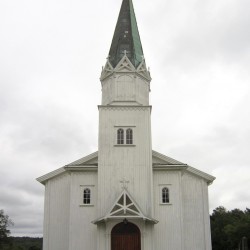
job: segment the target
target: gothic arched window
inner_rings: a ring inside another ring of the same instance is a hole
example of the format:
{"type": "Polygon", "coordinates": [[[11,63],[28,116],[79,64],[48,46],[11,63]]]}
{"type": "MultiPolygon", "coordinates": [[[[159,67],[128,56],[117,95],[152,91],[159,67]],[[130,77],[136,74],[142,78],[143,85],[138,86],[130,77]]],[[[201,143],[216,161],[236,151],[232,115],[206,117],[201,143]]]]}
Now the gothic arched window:
{"type": "Polygon", "coordinates": [[[83,191],[83,204],[91,204],[91,190],[89,188],[85,188],[83,191]]]}
{"type": "Polygon", "coordinates": [[[126,144],[133,144],[133,130],[131,129],[127,129],[126,132],[126,144]]]}
{"type": "Polygon", "coordinates": [[[117,144],[124,144],[124,130],[122,129],[118,129],[117,132],[117,144]]]}
{"type": "Polygon", "coordinates": [[[162,188],[162,203],[169,203],[169,189],[167,187],[163,187],[165,188],[162,188]]]}

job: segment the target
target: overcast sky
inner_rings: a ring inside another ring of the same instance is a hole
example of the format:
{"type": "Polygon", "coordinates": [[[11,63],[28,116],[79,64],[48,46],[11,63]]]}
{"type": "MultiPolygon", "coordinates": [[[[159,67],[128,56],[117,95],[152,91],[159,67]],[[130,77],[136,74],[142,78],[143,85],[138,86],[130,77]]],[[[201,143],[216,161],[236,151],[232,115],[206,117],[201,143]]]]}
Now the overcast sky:
{"type": "MultiPolygon", "coordinates": [[[[26,235],[33,236],[42,235],[44,187],[34,179],[97,150],[98,122],[98,111],[97,106],[101,101],[101,85],[99,81],[100,74],[108,53],[122,0],[97,0],[93,1],[77,0],[0,0],[0,7],[0,209],[4,209],[16,225],[11,228],[12,235],[26,235]]],[[[209,188],[210,202],[210,211],[221,205],[229,209],[250,207],[250,27],[250,0],[156,0],[152,1],[134,0],[134,5],[146,62],[150,68],[152,78],[151,89],[153,149],[217,177],[209,188]]]]}

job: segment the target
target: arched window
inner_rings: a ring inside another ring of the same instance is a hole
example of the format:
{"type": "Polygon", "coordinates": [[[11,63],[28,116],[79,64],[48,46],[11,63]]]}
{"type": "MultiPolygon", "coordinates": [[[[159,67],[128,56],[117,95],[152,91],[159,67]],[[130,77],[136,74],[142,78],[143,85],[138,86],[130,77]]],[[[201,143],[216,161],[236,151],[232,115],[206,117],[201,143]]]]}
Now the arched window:
{"type": "Polygon", "coordinates": [[[83,192],[83,204],[91,204],[91,190],[89,188],[85,188],[83,192]]]}
{"type": "Polygon", "coordinates": [[[127,129],[126,132],[126,144],[133,144],[133,130],[131,129],[127,129]]]}
{"type": "Polygon", "coordinates": [[[117,144],[124,144],[124,130],[122,129],[118,129],[117,132],[117,144]]]}
{"type": "Polygon", "coordinates": [[[165,188],[162,188],[162,203],[169,203],[169,189],[167,187],[163,187],[165,188]]]}

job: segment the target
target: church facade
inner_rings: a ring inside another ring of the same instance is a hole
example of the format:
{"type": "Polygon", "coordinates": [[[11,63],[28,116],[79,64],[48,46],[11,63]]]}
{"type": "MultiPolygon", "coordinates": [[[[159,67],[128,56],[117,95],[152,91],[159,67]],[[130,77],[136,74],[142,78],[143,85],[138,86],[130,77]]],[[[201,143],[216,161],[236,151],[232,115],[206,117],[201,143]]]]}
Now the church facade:
{"type": "Polygon", "coordinates": [[[98,151],[36,179],[45,186],[44,231],[43,250],[211,250],[211,243],[208,198],[208,185],[213,182],[214,177],[192,167],[152,150],[151,135],[151,107],[149,101],[150,85],[151,77],[146,65],[133,7],[132,0],[123,0],[106,64],[101,73],[102,101],[98,107],[99,111],[99,128],[98,151]]]}

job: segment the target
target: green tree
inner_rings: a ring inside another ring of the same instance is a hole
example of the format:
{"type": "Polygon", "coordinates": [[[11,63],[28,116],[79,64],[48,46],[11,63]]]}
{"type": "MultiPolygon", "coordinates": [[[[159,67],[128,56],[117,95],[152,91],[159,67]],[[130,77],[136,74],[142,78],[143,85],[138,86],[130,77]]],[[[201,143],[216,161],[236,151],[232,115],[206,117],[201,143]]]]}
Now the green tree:
{"type": "Polygon", "coordinates": [[[10,219],[9,216],[4,214],[4,210],[0,210],[0,249],[2,249],[3,244],[8,243],[9,240],[8,237],[10,233],[10,229],[9,231],[8,227],[14,224],[13,223],[10,219]]]}
{"type": "Polygon", "coordinates": [[[233,250],[238,249],[239,244],[242,238],[246,237],[250,240],[250,211],[248,208],[244,211],[239,209],[235,209],[228,211],[223,207],[217,207],[213,212],[210,218],[211,220],[211,230],[212,242],[213,250],[233,250]]]}

